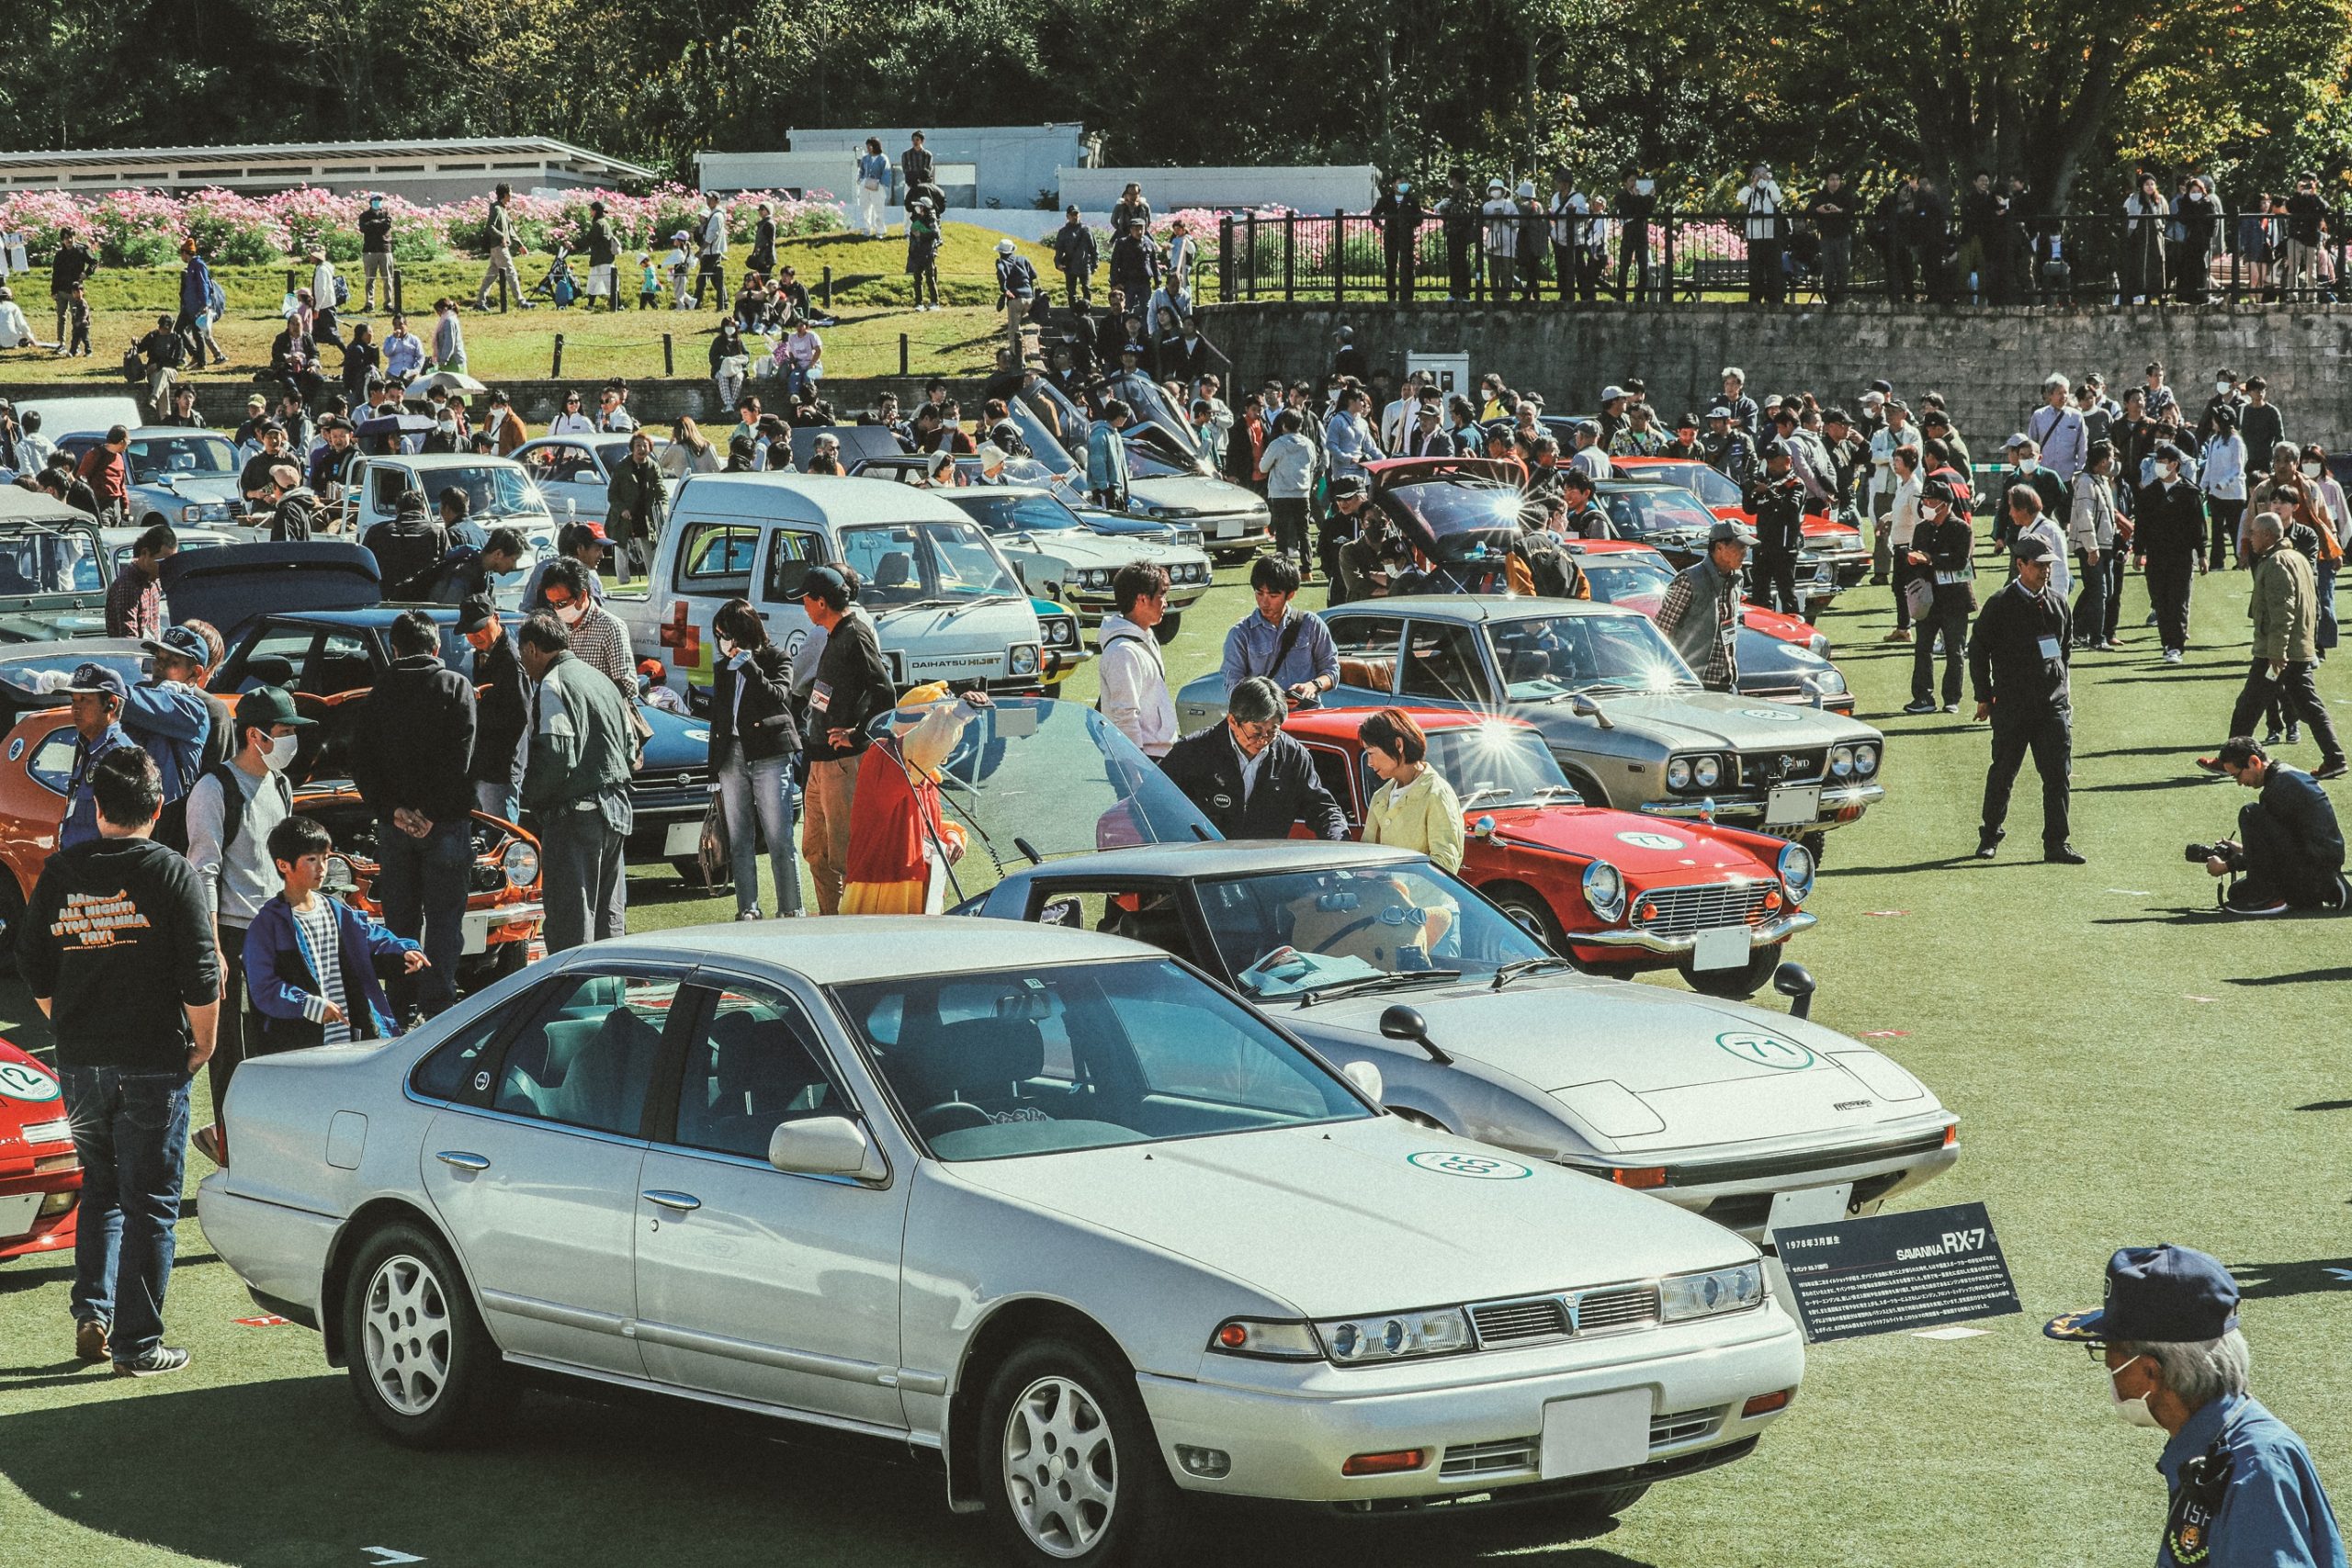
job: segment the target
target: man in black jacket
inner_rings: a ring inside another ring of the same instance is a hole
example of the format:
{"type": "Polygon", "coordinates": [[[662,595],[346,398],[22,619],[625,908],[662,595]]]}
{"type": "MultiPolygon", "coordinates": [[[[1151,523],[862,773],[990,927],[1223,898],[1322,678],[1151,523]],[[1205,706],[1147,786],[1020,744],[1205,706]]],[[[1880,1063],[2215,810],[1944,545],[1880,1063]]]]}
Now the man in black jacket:
{"type": "Polygon", "coordinates": [[[475,808],[509,822],[517,819],[530,717],[530,690],[514,645],[493,600],[486,594],[469,597],[459,607],[458,630],[473,650],[472,678],[477,688],[476,729],[469,773],[474,786],[475,808]]]}
{"type": "Polygon", "coordinates": [[[378,816],[379,875],[373,888],[390,931],[423,942],[429,964],[423,972],[395,981],[395,1000],[404,1012],[413,1003],[430,1018],[454,1002],[454,977],[462,952],[475,794],[470,774],[477,728],[477,704],[472,683],[439,659],[439,626],[422,611],[408,611],[393,621],[389,637],[394,661],[357,708],[351,741],[352,775],[364,801],[378,816]]]}
{"type": "Polygon", "coordinates": [[[49,858],[17,931],[18,969],[37,1003],[52,1022],[62,1094],[82,1172],[79,1230],[71,1306],[80,1359],[113,1362],[117,1372],[141,1377],[180,1370],[188,1352],[163,1345],[161,1311],[172,1267],[188,1132],[190,1082],[214,1051],[220,979],[210,919],[192,864],[150,838],[164,794],[154,761],[134,745],[110,751],[91,772],[100,835],[49,858]]]}
{"type": "Polygon", "coordinates": [[[393,302],[395,267],[391,239],[392,219],[380,194],[371,194],[356,222],[360,234],[364,280],[363,314],[374,312],[378,278],[382,279],[388,309],[393,302]]]}
{"type": "Polygon", "coordinates": [[[2268,759],[2262,746],[2248,736],[2228,739],[2216,758],[2218,767],[2240,784],[2258,792],[2256,799],[2239,809],[2238,839],[2216,841],[2204,864],[2217,879],[2235,872],[2244,876],[2223,899],[2222,909],[2235,914],[2275,915],[2294,908],[2341,907],[2346,842],[2327,794],[2310,774],[2268,759]]]}
{"type": "Polygon", "coordinates": [[[427,498],[422,490],[407,489],[396,498],[394,517],[370,527],[358,542],[376,558],[383,593],[388,600],[419,599],[428,592],[451,545],[446,529],[429,514],[427,498]]]}
{"type": "Polygon", "coordinates": [[[2020,535],[2013,547],[2018,575],[1984,604],[1969,643],[1969,662],[1976,699],[1975,718],[1992,721],[1993,752],[1985,785],[1977,858],[1992,859],[2005,832],[2003,825],[2018,770],[2030,750],[2043,790],[2043,859],[2055,863],[2083,864],[2086,859],[2069,843],[2069,773],[2071,764],[2070,615],[2066,601],[2050,586],[2054,553],[2039,536],[2020,535]]]}
{"type": "Polygon", "coordinates": [[[1414,300],[1417,282],[1419,236],[1426,213],[1410,180],[1393,174],[1385,182],[1369,215],[1383,239],[1386,299],[1409,303],[1414,300]]]}
{"type": "Polygon", "coordinates": [[[1227,720],[1177,740],[1161,761],[1162,769],[1227,839],[1287,839],[1293,823],[1305,820],[1318,837],[1340,841],[1348,836],[1341,809],[1319,780],[1306,747],[1281,731],[1288,709],[1282,691],[1269,677],[1252,676],[1237,684],[1229,695],[1227,720]]]}
{"type": "Polygon", "coordinates": [[[1754,518],[1756,550],[1754,578],[1758,604],[1800,616],[1804,609],[1797,595],[1794,577],[1797,557],[1802,546],[1805,491],[1802,481],[1792,471],[1792,455],[1787,443],[1775,437],[1763,443],[1764,472],[1747,484],[1743,502],[1754,518]]]}
{"type": "Polygon", "coordinates": [[[1929,582],[1933,596],[1926,614],[1917,619],[1912,700],[1903,711],[1915,716],[1937,712],[1934,652],[1940,633],[1945,659],[1941,691],[1943,711],[1958,712],[1962,653],[1969,637],[1969,620],[1976,606],[1973,584],[1973,530],[1956,507],[1956,494],[1948,479],[1929,479],[1923,487],[1920,503],[1921,514],[1905,556],[1910,577],[1929,582]]]}
{"type": "Polygon", "coordinates": [[[815,883],[820,914],[837,914],[846,864],[853,807],[859,772],[870,741],[866,723],[894,705],[896,695],[870,619],[851,603],[849,582],[836,568],[817,565],[807,571],[802,587],[804,611],[826,637],[808,692],[805,722],[800,726],[808,763],[801,845],[815,883]]]}
{"type": "Polygon", "coordinates": [[[2204,514],[2197,487],[2180,475],[2186,454],[2168,441],[2156,447],[2156,481],[2138,491],[2133,510],[2132,551],[2144,574],[2158,626],[2164,662],[2179,665],[2184,659],[2194,578],[2203,573],[2204,514]]]}
{"type": "Polygon", "coordinates": [[[1066,221],[1054,237],[1054,265],[1065,280],[1065,302],[1072,311],[1081,310],[1091,302],[1091,280],[1098,264],[1098,248],[1091,230],[1082,220],[1079,207],[1073,203],[1066,209],[1066,221]]]}

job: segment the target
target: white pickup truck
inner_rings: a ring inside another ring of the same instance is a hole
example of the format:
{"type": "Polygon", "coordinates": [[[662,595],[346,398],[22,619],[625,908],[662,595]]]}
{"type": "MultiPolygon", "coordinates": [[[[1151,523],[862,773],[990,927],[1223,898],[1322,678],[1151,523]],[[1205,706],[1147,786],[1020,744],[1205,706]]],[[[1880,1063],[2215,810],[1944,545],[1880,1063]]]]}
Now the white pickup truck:
{"type": "Polygon", "coordinates": [[[1054,601],[1033,599],[986,533],[965,512],[918,488],[884,480],[771,472],[690,475],[673,501],[645,595],[609,594],[605,606],[627,624],[636,653],[662,659],[665,682],[681,693],[710,683],[713,672],[711,617],[729,598],[748,599],[787,654],[797,655],[810,628],[798,593],[803,577],[813,565],[846,566],[858,582],[858,603],[873,618],[882,653],[900,691],[933,680],[1028,694],[1048,690],[1087,658],[1075,613],[1054,601]]]}
{"type": "Polygon", "coordinates": [[[369,528],[394,518],[400,495],[410,489],[421,491],[432,508],[444,490],[454,487],[467,494],[469,518],[488,530],[509,528],[520,534],[531,548],[522,567],[495,580],[502,607],[514,608],[531,564],[556,554],[558,525],[570,518],[557,516],[523,466],[505,457],[460,454],[365,456],[355,458],[345,487],[345,514],[354,542],[363,541],[369,528]]]}

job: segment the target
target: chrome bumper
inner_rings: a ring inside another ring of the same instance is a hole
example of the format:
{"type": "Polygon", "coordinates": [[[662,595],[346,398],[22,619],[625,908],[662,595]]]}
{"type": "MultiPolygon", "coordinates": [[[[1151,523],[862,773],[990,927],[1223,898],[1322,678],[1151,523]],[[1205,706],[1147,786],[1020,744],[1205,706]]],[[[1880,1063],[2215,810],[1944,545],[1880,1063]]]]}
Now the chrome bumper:
{"type": "MultiPolygon", "coordinates": [[[[1711,807],[1704,801],[1675,801],[1645,802],[1637,808],[1644,813],[1679,820],[1713,820],[1760,825],[1767,807],[1762,800],[1717,801],[1711,807]]],[[[1798,831],[1830,829],[1842,825],[1836,817],[1847,809],[1868,807],[1883,798],[1883,787],[1874,783],[1823,789],[1816,816],[1810,829],[1795,824],[1785,825],[1798,831]]]]}
{"type": "Polygon", "coordinates": [[[544,906],[538,903],[518,903],[478,910],[469,909],[462,918],[463,953],[465,956],[479,956],[488,951],[490,931],[512,924],[541,920],[544,916],[544,906]]]}
{"type": "MultiPolygon", "coordinates": [[[[1696,936],[1679,937],[1635,930],[1570,933],[1567,939],[1571,944],[1636,949],[1661,955],[1679,956],[1690,953],[1696,945],[1696,936]]],[[[1818,923],[1816,917],[1808,912],[1798,910],[1750,928],[1750,951],[1776,945],[1818,923]]]]}

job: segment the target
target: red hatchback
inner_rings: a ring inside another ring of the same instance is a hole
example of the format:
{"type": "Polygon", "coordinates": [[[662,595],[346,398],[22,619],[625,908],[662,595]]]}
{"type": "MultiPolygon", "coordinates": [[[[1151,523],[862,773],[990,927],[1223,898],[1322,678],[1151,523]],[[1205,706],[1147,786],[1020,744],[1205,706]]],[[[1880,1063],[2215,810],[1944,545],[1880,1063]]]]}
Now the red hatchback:
{"type": "MultiPolygon", "coordinates": [[[[1765,834],[1702,822],[1674,820],[1584,805],[1533,728],[1520,720],[1454,710],[1411,710],[1430,740],[1430,762],[1454,788],[1464,807],[1466,847],[1459,875],[1538,939],[1592,971],[1627,972],[1678,966],[1694,989],[1738,998],[1753,995],[1770,979],[1788,939],[1816,922],[1801,906],[1813,888],[1815,862],[1805,848],[1765,834]]],[[[1284,728],[1305,745],[1358,837],[1377,781],[1364,763],[1357,732],[1364,709],[1295,712],[1284,728]]]]}
{"type": "Polygon", "coordinates": [[[58,1078],[47,1066],[5,1040],[0,1040],[0,1259],[73,1248],[82,1172],[71,1140],[70,1124],[58,1078]]]}

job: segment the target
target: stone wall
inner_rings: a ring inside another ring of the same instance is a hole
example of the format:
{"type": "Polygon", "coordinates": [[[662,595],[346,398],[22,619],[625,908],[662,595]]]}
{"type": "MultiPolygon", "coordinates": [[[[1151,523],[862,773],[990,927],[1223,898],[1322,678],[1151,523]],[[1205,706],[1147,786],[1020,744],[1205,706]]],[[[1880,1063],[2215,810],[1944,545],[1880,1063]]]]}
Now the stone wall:
{"type": "Polygon", "coordinates": [[[1639,376],[1662,416],[1704,411],[1725,365],[1744,367],[1751,394],[1805,390],[1848,406],[1873,378],[1888,378],[1905,398],[1940,389],[1981,461],[1994,457],[1986,444],[2021,426],[2046,373],[2103,372],[2112,392],[2137,382],[2150,359],[2162,361],[2185,404],[2200,408],[2217,367],[2265,377],[2291,436],[2342,446],[2352,434],[2352,305],[1923,310],[1871,302],[1815,309],[1732,306],[1395,304],[1352,303],[1244,303],[1204,308],[1204,333],[1231,358],[1232,375],[1252,388],[1269,372],[1298,377],[1329,368],[1338,325],[1349,325],[1374,364],[1401,375],[1406,352],[1469,353],[1473,376],[1495,369],[1514,388],[1540,391],[1551,412],[1590,412],[1602,385],[1639,376]]]}

